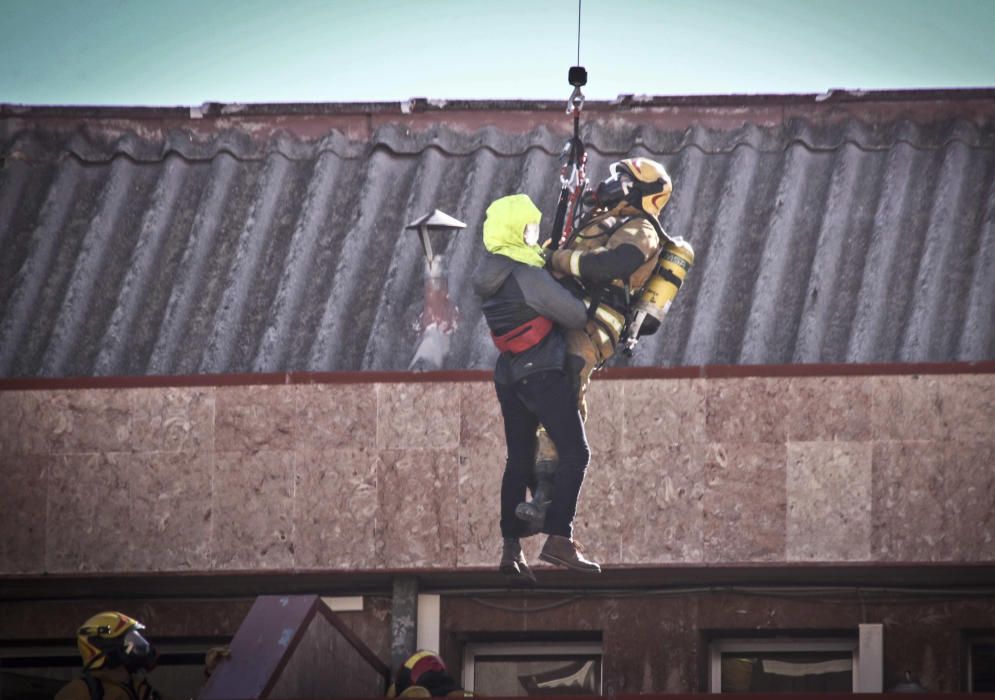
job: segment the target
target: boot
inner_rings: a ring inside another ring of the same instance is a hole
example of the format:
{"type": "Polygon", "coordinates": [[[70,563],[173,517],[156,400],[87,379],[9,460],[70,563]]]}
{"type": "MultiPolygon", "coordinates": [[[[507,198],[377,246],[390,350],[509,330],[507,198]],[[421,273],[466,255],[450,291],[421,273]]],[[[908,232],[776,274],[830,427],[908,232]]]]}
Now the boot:
{"type": "Polygon", "coordinates": [[[514,538],[504,538],[503,550],[499,570],[503,574],[509,578],[532,584],[537,582],[523,554],[519,540],[514,538]]]}
{"type": "Polygon", "coordinates": [[[581,552],[581,546],[570,538],[556,535],[549,535],[540,554],[540,559],[549,563],[560,565],[581,572],[600,573],[601,569],[598,564],[585,558],[581,552]]]}
{"type": "Polygon", "coordinates": [[[536,478],[536,487],[531,501],[525,501],[516,505],[515,514],[517,518],[527,523],[529,527],[528,531],[530,535],[540,533],[545,522],[546,513],[551,502],[554,475],[558,464],[558,460],[548,460],[540,459],[534,466],[534,474],[536,478]]]}
{"type": "Polygon", "coordinates": [[[526,523],[528,535],[537,534],[541,531],[545,521],[546,512],[551,502],[545,495],[542,489],[538,487],[531,501],[525,501],[518,504],[515,509],[515,516],[526,523]]]}

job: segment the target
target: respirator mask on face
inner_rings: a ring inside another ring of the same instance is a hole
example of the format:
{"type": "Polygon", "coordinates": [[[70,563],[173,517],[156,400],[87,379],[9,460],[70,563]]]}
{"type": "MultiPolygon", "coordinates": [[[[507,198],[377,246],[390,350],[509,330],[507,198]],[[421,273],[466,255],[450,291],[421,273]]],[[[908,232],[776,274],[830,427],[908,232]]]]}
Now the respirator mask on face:
{"type": "Polygon", "coordinates": [[[600,183],[595,190],[593,198],[596,205],[607,209],[611,209],[623,201],[629,201],[629,195],[633,191],[634,181],[630,174],[623,170],[615,170],[612,175],[600,183]]]}

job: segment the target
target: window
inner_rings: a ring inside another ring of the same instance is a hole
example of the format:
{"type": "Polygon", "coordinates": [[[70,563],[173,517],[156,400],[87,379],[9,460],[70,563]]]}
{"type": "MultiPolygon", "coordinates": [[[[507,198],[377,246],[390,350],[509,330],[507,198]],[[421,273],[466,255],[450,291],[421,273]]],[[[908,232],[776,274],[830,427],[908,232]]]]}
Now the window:
{"type": "Polygon", "coordinates": [[[485,696],[572,695],[600,695],[602,691],[602,651],[600,642],[524,642],[520,643],[474,643],[466,645],[464,652],[463,675],[463,688],[485,696]]]}
{"type": "Polygon", "coordinates": [[[970,643],[968,678],[968,691],[976,693],[987,692],[995,692],[995,637],[986,637],[973,640],[970,643]]]}
{"type": "Polygon", "coordinates": [[[727,639],[712,641],[710,648],[710,691],[714,693],[759,692],[852,692],[857,686],[857,654],[858,642],[854,639],[823,640],[799,638],[795,639],[727,639]]]}
{"type": "MultiPolygon", "coordinates": [[[[0,700],[49,700],[67,683],[81,675],[81,659],[75,645],[59,645],[17,646],[13,645],[0,647],[0,700]]],[[[158,641],[153,638],[152,642],[160,652],[158,664],[148,675],[149,683],[166,697],[194,697],[205,681],[204,670],[204,656],[209,648],[229,643],[227,639],[180,641],[158,641]]]]}
{"type": "Polygon", "coordinates": [[[0,648],[0,700],[50,700],[63,686],[79,674],[81,663],[79,654],[74,646],[61,645],[57,647],[43,646],[0,648]]]}

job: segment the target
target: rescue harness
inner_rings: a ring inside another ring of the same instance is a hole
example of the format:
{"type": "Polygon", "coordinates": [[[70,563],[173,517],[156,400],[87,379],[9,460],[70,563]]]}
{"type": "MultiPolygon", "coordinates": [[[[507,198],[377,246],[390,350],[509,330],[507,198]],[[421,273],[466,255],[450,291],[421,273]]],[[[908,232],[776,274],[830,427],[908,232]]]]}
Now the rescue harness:
{"type": "MultiPolygon", "coordinates": [[[[608,239],[619,229],[634,218],[643,218],[650,222],[658,234],[661,248],[653,273],[634,297],[627,278],[621,285],[600,285],[587,291],[584,301],[588,309],[588,320],[594,324],[600,342],[612,348],[621,343],[624,355],[630,356],[640,336],[655,333],[693,260],[693,250],[681,239],[672,239],[664,230],[656,218],[642,213],[619,218],[613,225],[586,236],[579,231],[588,225],[594,212],[581,216],[587,199],[597,200],[596,192],[585,195],[588,183],[586,169],[588,156],[580,134],[580,117],[585,99],[581,88],[587,84],[587,71],[580,63],[580,21],[581,5],[578,1],[577,63],[568,70],[568,82],[574,89],[567,101],[566,114],[573,117],[573,133],[563,149],[565,160],[560,172],[561,188],[548,247],[554,251],[569,244],[575,235],[585,239],[601,237],[608,239]]],[[[538,316],[501,335],[491,334],[494,343],[501,352],[519,353],[535,346],[549,334],[553,325],[549,319],[538,316]]],[[[579,297],[585,291],[581,285],[579,297]]]]}
{"type": "Polygon", "coordinates": [[[577,65],[569,69],[568,80],[574,89],[567,103],[566,114],[573,116],[573,134],[564,147],[565,161],[560,174],[561,190],[554,218],[550,241],[550,250],[556,250],[569,239],[575,228],[575,222],[582,207],[584,192],[587,186],[587,177],[586,173],[587,153],[580,136],[579,121],[584,102],[584,96],[581,89],[587,82],[587,71],[583,66],[577,65]]]}
{"type": "Polygon", "coordinates": [[[553,324],[551,320],[540,315],[500,335],[491,334],[493,342],[500,352],[521,353],[539,344],[552,330],[553,324]]]}

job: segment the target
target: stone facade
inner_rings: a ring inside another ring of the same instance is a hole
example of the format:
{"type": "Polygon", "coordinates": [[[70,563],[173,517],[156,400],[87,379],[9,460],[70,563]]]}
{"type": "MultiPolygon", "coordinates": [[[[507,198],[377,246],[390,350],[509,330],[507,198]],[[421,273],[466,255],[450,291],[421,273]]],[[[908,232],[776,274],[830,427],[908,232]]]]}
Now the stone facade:
{"type": "MultiPolygon", "coordinates": [[[[496,514],[504,448],[499,408],[489,380],[445,382],[349,383],[2,391],[0,399],[0,574],[103,572],[291,570],[491,567],[501,551],[496,514]]],[[[576,537],[607,566],[811,562],[994,562],[995,549],[995,374],[597,380],[589,393],[592,460],[578,512],[576,537]]],[[[532,539],[526,551],[535,555],[539,543],[532,539]]]]}

